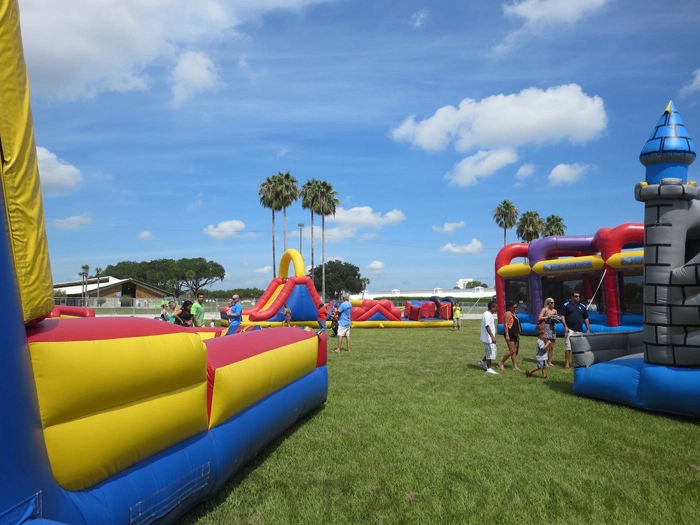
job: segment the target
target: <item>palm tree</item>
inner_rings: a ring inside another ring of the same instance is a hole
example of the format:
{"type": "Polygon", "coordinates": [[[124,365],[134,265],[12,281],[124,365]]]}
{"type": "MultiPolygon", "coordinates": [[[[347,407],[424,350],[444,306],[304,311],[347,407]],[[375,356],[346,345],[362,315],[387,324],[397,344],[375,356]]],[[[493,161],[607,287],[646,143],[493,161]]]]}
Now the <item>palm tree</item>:
{"type": "Polygon", "coordinates": [[[517,224],[517,220],[519,213],[519,211],[510,200],[503,200],[493,211],[493,217],[498,226],[504,230],[504,246],[506,246],[506,235],[507,229],[511,229],[517,224]]]}
{"type": "Polygon", "coordinates": [[[81,275],[82,279],[83,301],[83,306],[87,306],[87,294],[88,296],[87,287],[87,280],[89,273],[90,266],[86,264],[81,267],[82,270],[81,275]]]}
{"type": "Polygon", "coordinates": [[[339,204],[337,197],[337,193],[333,188],[331,184],[325,181],[319,182],[317,198],[314,204],[314,210],[316,214],[321,215],[322,219],[322,291],[321,298],[325,303],[325,217],[329,215],[335,216],[336,208],[339,204]]]}
{"type": "Polygon", "coordinates": [[[103,273],[103,269],[99,267],[95,268],[95,275],[97,279],[97,295],[98,305],[99,307],[100,289],[100,277],[103,273]]]}
{"type": "Polygon", "coordinates": [[[319,189],[320,181],[314,178],[308,181],[301,187],[300,194],[302,198],[302,208],[310,210],[311,216],[311,273],[312,283],[314,279],[314,205],[319,189]]]}
{"type": "Polygon", "coordinates": [[[287,230],[287,220],[286,211],[289,206],[299,199],[299,190],[297,184],[297,179],[292,176],[289,171],[285,173],[279,172],[274,178],[276,179],[275,186],[275,190],[277,194],[277,199],[283,210],[284,216],[284,252],[287,248],[286,240],[287,230]]]}
{"type": "Polygon", "coordinates": [[[543,237],[550,236],[557,236],[564,235],[566,229],[567,229],[564,223],[563,218],[557,215],[549,215],[545,220],[544,233],[543,237]]]}
{"type": "Polygon", "coordinates": [[[536,211],[528,211],[523,213],[517,225],[516,234],[518,238],[526,242],[530,242],[535,239],[539,239],[544,230],[545,225],[543,220],[536,211]]]}
{"type": "Polygon", "coordinates": [[[272,214],[272,240],[273,278],[276,277],[276,264],[275,241],[275,212],[283,210],[277,198],[275,176],[271,176],[266,178],[260,186],[258,193],[260,197],[260,204],[264,207],[271,210],[272,214]]]}

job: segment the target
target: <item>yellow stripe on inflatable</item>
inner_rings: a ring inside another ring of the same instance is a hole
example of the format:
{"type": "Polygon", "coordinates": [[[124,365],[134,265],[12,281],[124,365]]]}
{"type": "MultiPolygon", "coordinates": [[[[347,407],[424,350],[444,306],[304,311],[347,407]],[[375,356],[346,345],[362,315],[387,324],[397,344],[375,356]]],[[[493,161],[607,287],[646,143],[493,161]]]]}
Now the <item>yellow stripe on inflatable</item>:
{"type": "Polygon", "coordinates": [[[522,263],[512,264],[506,265],[498,269],[497,273],[500,277],[507,278],[529,276],[531,270],[528,264],[522,263]]]}
{"type": "Polygon", "coordinates": [[[53,289],[40,186],[32,116],[29,100],[29,83],[22,49],[17,1],[4,1],[0,2],[0,26],[4,27],[0,35],[0,125],[0,141],[3,155],[0,176],[9,231],[9,240],[13,257],[24,323],[49,314],[54,307],[53,289]]]}
{"type": "Polygon", "coordinates": [[[631,268],[643,268],[644,262],[644,249],[638,250],[622,252],[613,255],[605,262],[614,269],[631,268]]]}
{"type": "Polygon", "coordinates": [[[38,397],[42,425],[46,427],[89,415],[206,381],[206,350],[200,337],[195,333],[176,333],[162,335],[106,340],[58,342],[36,342],[29,345],[38,397]]]}
{"type": "Polygon", "coordinates": [[[599,271],[603,269],[604,262],[598,254],[593,256],[569,257],[541,261],[533,266],[532,269],[535,273],[542,275],[551,275],[569,273],[575,272],[578,273],[589,271],[599,271]]]}
{"type": "Polygon", "coordinates": [[[46,428],[44,434],[51,469],[58,484],[65,489],[74,491],[86,489],[163,450],[207,430],[206,403],[206,383],[108,410],[93,415],[46,428]]]}
{"type": "Polygon", "coordinates": [[[318,343],[316,337],[305,340],[262,353],[241,361],[216,369],[209,426],[212,428],[221,424],[258,401],[316,369],[318,350],[318,343]]]}
{"type": "Polygon", "coordinates": [[[291,249],[287,249],[283,254],[280,261],[279,275],[281,279],[287,279],[289,276],[289,266],[291,262],[294,267],[294,276],[299,277],[304,277],[305,275],[304,263],[301,255],[297,250],[291,249]]]}
{"type": "Polygon", "coordinates": [[[55,342],[31,342],[29,347],[45,441],[52,470],[58,483],[68,490],[83,490],[158,452],[207,429],[206,401],[207,397],[206,366],[206,349],[197,333],[177,333],[110,340],[55,342]]]}

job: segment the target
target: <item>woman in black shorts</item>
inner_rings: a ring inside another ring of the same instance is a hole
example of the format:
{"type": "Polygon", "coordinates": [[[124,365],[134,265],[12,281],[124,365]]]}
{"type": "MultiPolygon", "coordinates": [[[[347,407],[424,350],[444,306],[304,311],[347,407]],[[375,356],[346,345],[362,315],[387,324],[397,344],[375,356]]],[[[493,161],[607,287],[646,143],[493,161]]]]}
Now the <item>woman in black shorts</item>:
{"type": "Polygon", "coordinates": [[[514,370],[521,371],[517,364],[517,357],[519,350],[519,343],[521,331],[521,323],[517,316],[517,303],[509,300],[504,318],[504,335],[508,348],[508,350],[498,365],[499,369],[504,370],[504,363],[509,357],[512,358],[513,366],[514,370]]]}

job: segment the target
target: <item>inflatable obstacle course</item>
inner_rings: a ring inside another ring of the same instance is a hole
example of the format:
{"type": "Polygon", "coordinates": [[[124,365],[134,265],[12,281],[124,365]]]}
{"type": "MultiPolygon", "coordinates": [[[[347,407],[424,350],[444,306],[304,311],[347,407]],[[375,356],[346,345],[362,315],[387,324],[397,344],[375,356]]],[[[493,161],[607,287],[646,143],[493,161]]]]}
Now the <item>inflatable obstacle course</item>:
{"type": "Polygon", "coordinates": [[[141,525],[151,523],[172,523],[195,504],[214,495],[232,474],[295,422],[324,403],[328,392],[325,335],[293,328],[259,331],[222,339],[220,329],[187,329],[156,320],[133,318],[95,318],[93,310],[55,308],[29,100],[29,90],[21,43],[17,0],[0,0],[0,141],[2,145],[0,221],[0,288],[6,301],[1,324],[3,336],[0,372],[0,455],[0,523],[24,523],[141,525]]]}

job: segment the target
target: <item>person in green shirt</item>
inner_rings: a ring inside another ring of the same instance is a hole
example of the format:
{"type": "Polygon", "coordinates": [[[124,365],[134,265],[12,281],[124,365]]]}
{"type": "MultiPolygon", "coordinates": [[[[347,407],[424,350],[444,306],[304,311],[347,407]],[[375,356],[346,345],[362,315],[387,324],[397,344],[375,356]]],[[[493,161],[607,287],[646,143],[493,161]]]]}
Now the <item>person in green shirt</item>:
{"type": "Polygon", "coordinates": [[[454,329],[461,330],[461,307],[460,303],[455,303],[453,310],[453,326],[452,331],[456,330],[454,329]]]}
{"type": "Polygon", "coordinates": [[[204,327],[204,318],[205,312],[203,304],[204,300],[204,294],[198,293],[196,302],[193,305],[191,309],[193,324],[196,327],[204,327]]]}

